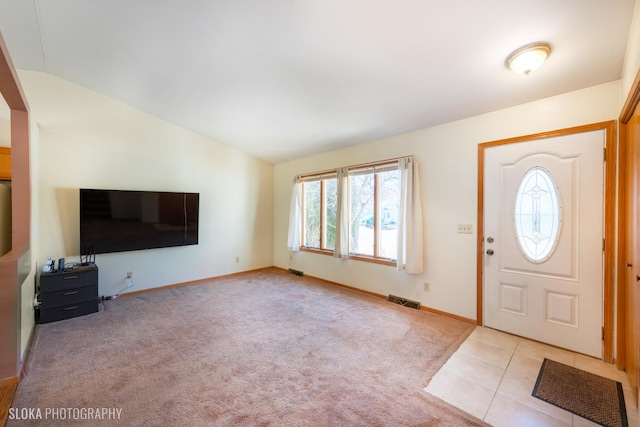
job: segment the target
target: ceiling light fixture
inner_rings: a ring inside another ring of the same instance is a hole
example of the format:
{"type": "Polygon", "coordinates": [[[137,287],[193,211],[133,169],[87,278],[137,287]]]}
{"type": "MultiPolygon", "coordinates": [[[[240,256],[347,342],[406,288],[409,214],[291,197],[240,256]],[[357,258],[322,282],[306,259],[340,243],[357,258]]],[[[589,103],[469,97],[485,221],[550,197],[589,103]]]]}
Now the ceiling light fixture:
{"type": "Polygon", "coordinates": [[[513,71],[519,74],[528,75],[540,67],[551,53],[551,47],[549,44],[541,42],[537,42],[522,47],[514,51],[507,57],[506,66],[513,71]]]}

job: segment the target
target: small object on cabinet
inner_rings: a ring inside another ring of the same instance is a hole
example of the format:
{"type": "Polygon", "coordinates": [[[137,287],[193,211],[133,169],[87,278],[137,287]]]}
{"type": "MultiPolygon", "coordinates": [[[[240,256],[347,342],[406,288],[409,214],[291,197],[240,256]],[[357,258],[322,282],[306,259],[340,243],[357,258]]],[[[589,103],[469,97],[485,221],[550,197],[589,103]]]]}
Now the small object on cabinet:
{"type": "Polygon", "coordinates": [[[42,271],[45,273],[49,273],[54,271],[54,265],[55,261],[50,258],[52,257],[49,257],[47,261],[46,261],[42,271]]]}

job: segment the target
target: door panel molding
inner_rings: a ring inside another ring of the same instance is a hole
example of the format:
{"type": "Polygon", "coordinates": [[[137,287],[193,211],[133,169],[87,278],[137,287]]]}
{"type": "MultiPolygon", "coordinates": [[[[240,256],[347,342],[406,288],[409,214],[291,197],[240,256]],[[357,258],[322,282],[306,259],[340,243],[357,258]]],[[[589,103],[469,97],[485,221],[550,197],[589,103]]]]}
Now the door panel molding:
{"type": "Polygon", "coordinates": [[[616,128],[616,121],[605,121],[596,123],[517,137],[487,142],[478,145],[478,190],[476,267],[477,283],[477,325],[484,325],[483,310],[484,303],[483,296],[483,272],[484,214],[484,198],[485,152],[488,148],[517,143],[526,142],[599,130],[605,130],[605,151],[612,154],[605,156],[604,211],[604,240],[603,249],[604,253],[603,262],[604,271],[603,284],[603,342],[603,361],[613,363],[614,325],[614,307],[615,241],[616,155],[617,151],[616,128]]]}

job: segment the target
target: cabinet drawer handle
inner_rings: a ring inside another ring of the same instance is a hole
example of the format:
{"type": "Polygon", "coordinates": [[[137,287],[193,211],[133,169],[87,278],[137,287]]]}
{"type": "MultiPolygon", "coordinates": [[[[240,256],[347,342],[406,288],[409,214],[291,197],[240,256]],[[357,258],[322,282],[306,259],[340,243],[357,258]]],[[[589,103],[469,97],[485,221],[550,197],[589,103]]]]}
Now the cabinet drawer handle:
{"type": "Polygon", "coordinates": [[[65,296],[70,295],[76,294],[79,292],[77,291],[72,291],[64,293],[65,296]]]}
{"type": "Polygon", "coordinates": [[[78,277],[77,275],[72,275],[74,276],[69,276],[62,278],[65,280],[70,279],[74,279],[78,277]]]}
{"type": "Polygon", "coordinates": [[[73,306],[71,307],[65,307],[64,310],[66,311],[73,310],[78,308],[78,306],[73,306]]]}

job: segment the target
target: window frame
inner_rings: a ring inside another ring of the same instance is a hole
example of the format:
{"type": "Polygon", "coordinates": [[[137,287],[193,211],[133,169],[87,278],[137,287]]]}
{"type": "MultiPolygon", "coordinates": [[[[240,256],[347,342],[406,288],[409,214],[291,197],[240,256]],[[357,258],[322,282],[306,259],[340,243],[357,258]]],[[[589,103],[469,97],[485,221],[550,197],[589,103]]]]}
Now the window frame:
{"type": "Polygon", "coordinates": [[[326,232],[327,228],[326,219],[326,180],[331,179],[337,179],[337,171],[330,171],[326,172],[301,176],[302,207],[301,216],[301,235],[300,250],[304,251],[315,252],[332,255],[333,253],[333,249],[327,249],[325,245],[326,243],[326,232]],[[320,181],[320,247],[305,246],[306,234],[306,204],[304,187],[306,182],[317,182],[320,181]]]}
{"type": "MultiPolygon", "coordinates": [[[[301,235],[300,251],[328,255],[333,255],[333,249],[327,249],[324,242],[326,235],[326,208],[325,179],[337,178],[337,169],[309,174],[300,176],[302,188],[301,235]],[[321,241],[320,248],[305,246],[305,219],[306,215],[305,192],[305,182],[319,181],[321,182],[321,194],[320,201],[321,241]]],[[[382,212],[379,212],[381,193],[381,185],[380,173],[399,169],[399,159],[392,159],[383,161],[347,167],[348,175],[347,192],[349,196],[349,225],[351,221],[351,176],[358,173],[363,174],[370,170],[374,177],[373,234],[373,255],[362,254],[352,252],[349,238],[348,260],[349,259],[397,267],[397,257],[393,259],[379,255],[379,240],[382,224],[381,218],[382,212]]]]}

